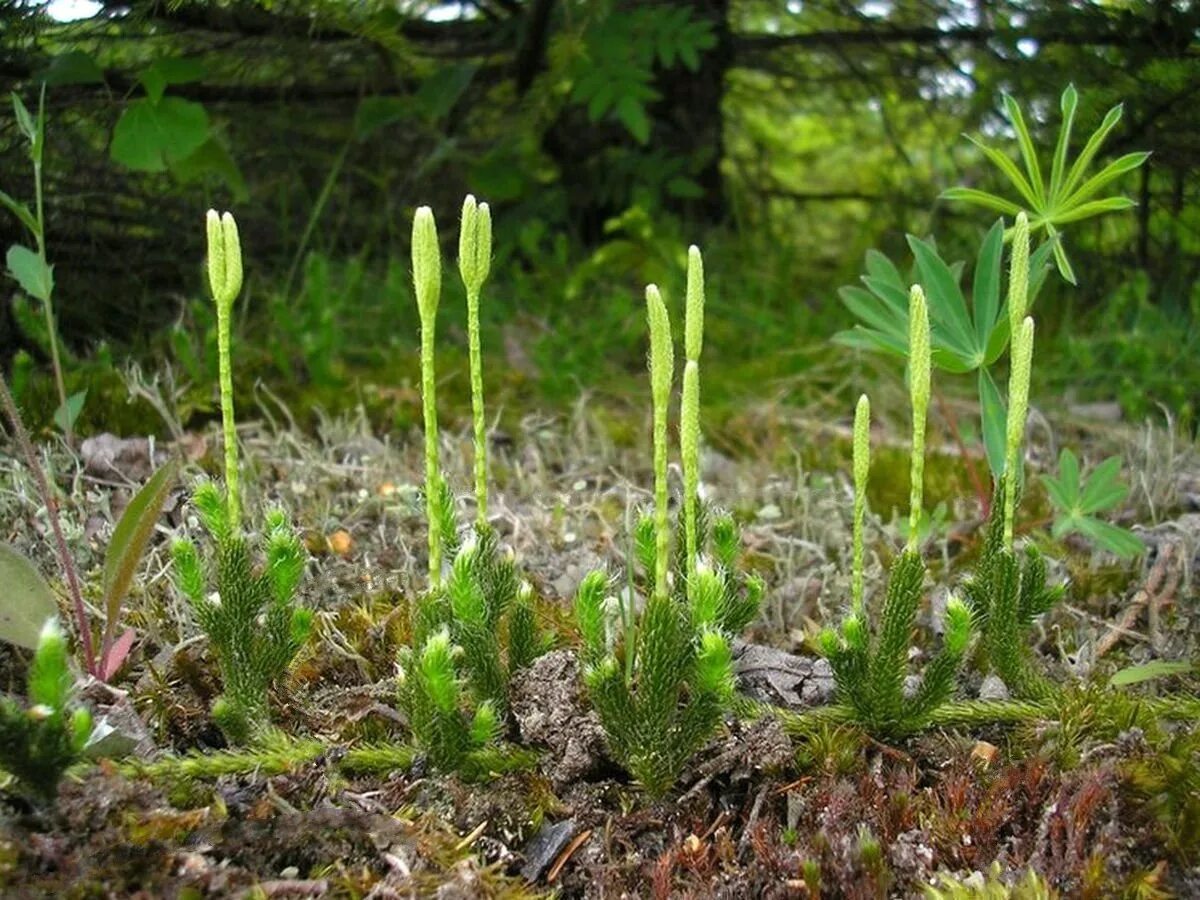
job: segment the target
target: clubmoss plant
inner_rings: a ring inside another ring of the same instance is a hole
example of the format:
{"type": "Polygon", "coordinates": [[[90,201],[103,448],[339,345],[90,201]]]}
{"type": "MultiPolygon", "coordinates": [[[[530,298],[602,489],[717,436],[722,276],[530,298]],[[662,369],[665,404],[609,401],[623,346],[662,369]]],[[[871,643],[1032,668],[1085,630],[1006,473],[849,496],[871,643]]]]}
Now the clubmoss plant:
{"type": "Polygon", "coordinates": [[[208,212],[209,278],[218,312],[222,418],[224,434],[225,488],[206,482],[193,493],[193,504],[213,544],[208,573],[195,544],[183,538],[173,544],[176,583],[208,637],[219,664],[225,691],[213,706],[214,717],[232,744],[262,739],[269,731],[268,691],[286,672],[311,632],[312,612],[296,605],[296,594],[304,572],[306,554],[284,511],[275,510],[266,514],[263,565],[256,565],[248,537],[243,533],[235,421],[233,411],[229,316],[242,282],[242,260],[236,225],[231,215],[208,212]],[[207,592],[211,576],[216,592],[207,592]]]}
{"type": "Polygon", "coordinates": [[[84,707],[71,708],[72,678],[69,668],[66,639],[56,619],[49,619],[42,629],[28,674],[27,687],[27,705],[23,707],[10,697],[0,698],[0,766],[15,777],[21,790],[32,800],[40,804],[50,804],[55,797],[61,777],[68,768],[79,760],[92,733],[92,717],[84,707]]]}
{"type": "Polygon", "coordinates": [[[898,736],[924,728],[939,708],[948,700],[973,633],[970,612],[961,600],[951,596],[945,612],[943,646],[926,668],[917,690],[906,693],[905,686],[910,640],[923,594],[925,567],[917,546],[922,495],[924,441],[930,384],[930,354],[928,314],[921,289],[913,285],[910,296],[910,395],[913,409],[912,476],[909,541],[891,569],[877,629],[872,628],[860,593],[862,580],[861,517],[864,513],[869,449],[869,404],[861,397],[855,415],[854,467],[856,492],[854,565],[850,611],[842,623],[840,633],[826,628],[819,643],[832,668],[840,701],[848,707],[854,719],[877,735],[898,736]]]}
{"type": "Polygon", "coordinates": [[[477,509],[477,522],[480,527],[487,526],[487,451],[479,312],[480,292],[490,270],[492,236],[490,211],[487,203],[478,204],[472,195],[467,195],[463,205],[459,247],[459,266],[466,293],[468,314],[468,331],[472,400],[474,448],[474,468],[477,509]]]}
{"type": "Polygon", "coordinates": [[[1046,699],[1053,695],[1053,686],[1034,669],[1025,634],[1035,618],[1049,610],[1062,597],[1063,589],[1046,585],[1046,565],[1036,547],[1028,546],[1023,563],[1018,562],[1013,546],[1014,523],[1021,479],[1021,453],[1027,416],[1035,327],[1032,317],[1022,316],[1026,305],[1029,232],[1021,215],[1014,233],[1009,303],[1013,332],[1006,431],[1005,474],[996,483],[996,497],[981,557],[964,591],[982,635],[982,646],[988,662],[1013,693],[1022,698],[1046,699]]]}
{"type": "Polygon", "coordinates": [[[755,615],[762,585],[735,589],[732,574],[739,536],[731,518],[720,517],[709,531],[706,513],[698,498],[699,360],[702,338],[702,292],[700,251],[689,250],[689,286],[683,423],[680,430],[685,462],[685,498],[682,514],[682,553],[676,553],[674,590],[669,577],[671,540],[667,480],[667,412],[674,365],[669,316],[659,290],[651,284],[646,291],[650,346],[650,371],[654,429],[655,506],[653,516],[640,520],[634,538],[636,556],[647,573],[647,601],[636,622],[631,608],[610,598],[611,578],[598,570],[584,577],[575,600],[575,616],[580,630],[588,694],[600,717],[614,756],[651,795],[662,795],[673,786],[686,763],[711,736],[735,698],[730,638],[755,615]],[[710,544],[716,565],[702,556],[710,544]]]}
{"type": "Polygon", "coordinates": [[[413,268],[421,326],[421,356],[426,458],[426,484],[430,563],[428,590],[414,601],[412,646],[402,649],[399,661],[402,679],[399,702],[408,715],[415,743],[436,767],[464,772],[477,767],[490,755],[494,764],[508,751],[490,747],[504,733],[508,707],[508,686],[511,675],[549,648],[549,640],[537,628],[531,585],[521,580],[512,553],[505,551],[487,520],[487,459],[481,347],[479,340],[479,295],[490,265],[491,225],[488,206],[469,196],[464,204],[458,261],[466,292],[471,361],[476,519],[473,527],[460,530],[450,485],[440,470],[437,441],[435,331],[441,264],[434,214],[425,206],[417,211],[413,232],[413,268]],[[444,574],[442,559],[451,560],[444,574]]]}

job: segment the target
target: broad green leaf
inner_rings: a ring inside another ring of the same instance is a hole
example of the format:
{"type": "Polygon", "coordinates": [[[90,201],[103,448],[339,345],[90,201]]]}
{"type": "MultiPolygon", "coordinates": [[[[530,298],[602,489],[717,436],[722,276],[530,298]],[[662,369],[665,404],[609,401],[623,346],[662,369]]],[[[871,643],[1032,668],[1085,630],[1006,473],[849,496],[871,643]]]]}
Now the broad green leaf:
{"type": "Polygon", "coordinates": [[[903,358],[907,358],[907,341],[899,341],[888,335],[859,326],[855,327],[849,330],[843,331],[833,336],[832,340],[844,346],[871,351],[884,351],[894,354],[903,358]]]}
{"type": "Polygon", "coordinates": [[[113,160],[137,171],[160,172],[167,168],[168,162],[183,160],[198,149],[209,138],[209,118],[203,106],[177,97],[165,97],[156,103],[148,99],[135,100],[128,104],[114,128],[110,151],[113,160]]]}
{"type": "Polygon", "coordinates": [[[975,346],[985,354],[1000,308],[1001,263],[1003,254],[1003,220],[997,220],[983,240],[977,259],[973,279],[972,298],[974,318],[975,346]]]}
{"type": "Polygon", "coordinates": [[[966,356],[945,346],[944,336],[936,327],[932,329],[933,345],[931,352],[931,360],[933,365],[941,370],[954,374],[963,374],[976,370],[977,364],[973,357],[966,356]]]}
{"type": "Polygon", "coordinates": [[[865,289],[854,286],[847,286],[839,290],[839,296],[844,306],[858,319],[872,328],[891,335],[902,342],[907,339],[907,324],[906,319],[896,314],[895,310],[865,289]]]}
{"type": "Polygon", "coordinates": [[[61,432],[67,433],[71,432],[84,406],[88,391],[84,389],[67,397],[64,403],[55,410],[53,417],[54,422],[61,432]]]}
{"type": "Polygon", "coordinates": [[[1049,475],[1042,475],[1041,480],[1053,505],[1063,513],[1067,513],[1073,508],[1074,498],[1067,491],[1061,480],[1049,475]]]}
{"type": "Polygon", "coordinates": [[[1123,111],[1123,106],[1119,104],[1109,110],[1101,124],[1088,140],[1083,150],[1073,164],[1065,180],[1062,191],[1064,196],[1069,196],[1080,182],[1088,167],[1109,133],[1120,121],[1123,111]]]}
{"type": "Polygon", "coordinates": [[[12,212],[31,233],[36,236],[38,228],[36,219],[28,206],[18,201],[3,191],[0,191],[0,203],[12,212]]]}
{"type": "Polygon", "coordinates": [[[120,614],[120,605],[128,590],[175,478],[176,464],[172,461],[161,467],[130,501],[115,528],[106,553],[102,582],[106,614],[106,633],[113,633],[120,614]]]}
{"type": "Polygon", "coordinates": [[[1062,120],[1052,165],[1050,188],[1050,198],[1052,203],[1057,201],[1066,165],[1066,156],[1069,149],[1070,138],[1076,109],[1078,96],[1073,84],[1069,84],[1061,96],[1060,105],[1062,120]]]}
{"type": "Polygon", "coordinates": [[[1194,668],[1192,663],[1185,661],[1156,660],[1144,664],[1127,667],[1114,673],[1109,682],[1110,687],[1124,687],[1164,677],[1191,672],[1194,668]]]}
{"type": "Polygon", "coordinates": [[[887,256],[876,250],[872,249],[867,251],[865,265],[868,275],[881,282],[895,287],[907,296],[907,286],[904,279],[897,268],[887,256]]]}
{"type": "Polygon", "coordinates": [[[241,172],[235,161],[223,144],[215,138],[210,137],[195,151],[181,160],[168,159],[170,171],[181,183],[188,183],[205,177],[214,176],[222,181],[231,191],[235,199],[242,200],[248,199],[249,192],[241,172]]]}
{"type": "Polygon", "coordinates": [[[1120,463],[1119,457],[1114,456],[1107,459],[1094,469],[1081,491],[1078,501],[1078,511],[1089,515],[1112,508],[1119,504],[1128,493],[1128,487],[1119,481],[1120,463]]]}
{"type": "Polygon", "coordinates": [[[981,409],[981,426],[987,459],[992,474],[997,477],[1004,474],[1006,442],[1006,410],[998,387],[987,369],[981,367],[979,371],[978,386],[981,409]]]}
{"type": "Polygon", "coordinates": [[[1069,449],[1065,448],[1061,451],[1058,463],[1059,471],[1059,478],[1065,495],[1069,498],[1063,509],[1070,510],[1076,506],[1080,493],[1080,479],[1079,464],[1075,454],[1069,449]]]}
{"type": "Polygon", "coordinates": [[[1108,212],[1119,211],[1131,208],[1136,205],[1134,201],[1126,197],[1118,196],[1089,202],[1073,208],[1068,213],[1055,215],[1055,224],[1062,225],[1077,221],[1108,212]]]}
{"type": "Polygon", "coordinates": [[[978,139],[968,136],[969,140],[977,146],[987,157],[1009,180],[1030,205],[1030,209],[1037,210],[1041,205],[1037,200],[1036,195],[1026,179],[1012,160],[1002,152],[989,146],[978,139]]]}
{"type": "MultiPolygon", "coordinates": [[[[965,299],[953,273],[931,245],[910,235],[908,242],[914,254],[928,300],[931,319],[935,319],[943,325],[948,347],[956,351],[966,359],[975,356],[976,348],[965,299]]],[[[982,346],[978,353],[982,356],[982,346]]]]}
{"type": "Polygon", "coordinates": [[[1133,558],[1145,552],[1145,545],[1136,535],[1126,529],[1099,520],[1089,516],[1079,518],[1076,523],[1076,530],[1089,538],[1100,547],[1122,558],[1133,558]]]}
{"type": "Polygon", "coordinates": [[[860,281],[891,310],[893,315],[903,323],[904,332],[907,337],[908,305],[909,289],[901,283],[894,284],[889,280],[885,280],[870,276],[863,276],[860,281]]]}
{"type": "Polygon", "coordinates": [[[57,615],[58,607],[54,593],[33,564],[9,544],[0,543],[0,584],[4,585],[4,594],[0,611],[0,639],[30,649],[36,649],[41,631],[47,620],[57,615]]]}
{"type": "Polygon", "coordinates": [[[962,187],[954,187],[944,191],[939,195],[940,199],[970,202],[1013,217],[1021,211],[1021,207],[1014,203],[997,195],[977,189],[962,187]]]}
{"type": "Polygon", "coordinates": [[[43,84],[53,86],[100,83],[104,80],[103,73],[93,57],[81,50],[72,50],[55,56],[40,74],[39,79],[43,84]]]}
{"type": "Polygon", "coordinates": [[[1017,134],[1019,148],[1029,176],[1029,182],[1039,207],[1044,206],[1045,200],[1042,176],[1035,148],[1029,131],[1018,103],[1009,94],[1004,94],[1003,100],[1008,117],[1017,134]]]}
{"type": "Polygon", "coordinates": [[[139,79],[149,98],[156,103],[162,99],[165,88],[169,85],[195,82],[203,79],[207,71],[200,60],[174,57],[158,60],[142,73],[139,79]]]}
{"type": "Polygon", "coordinates": [[[39,300],[46,302],[52,295],[54,284],[52,266],[45,263],[37,253],[21,245],[15,244],[9,247],[6,259],[9,272],[25,292],[39,300]]]}

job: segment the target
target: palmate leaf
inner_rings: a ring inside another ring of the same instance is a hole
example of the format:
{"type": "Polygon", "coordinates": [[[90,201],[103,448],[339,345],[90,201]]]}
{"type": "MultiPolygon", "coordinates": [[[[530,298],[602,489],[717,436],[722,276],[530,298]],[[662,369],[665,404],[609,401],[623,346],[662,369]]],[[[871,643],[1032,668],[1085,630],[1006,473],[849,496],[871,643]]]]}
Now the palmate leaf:
{"type": "Polygon", "coordinates": [[[1003,100],[1005,114],[1015,132],[1023,169],[1003,152],[974,137],[967,137],[1003,175],[1019,195],[1020,202],[974,188],[957,187],[944,191],[941,198],[966,202],[1011,215],[1023,209],[1029,211],[1031,230],[1042,229],[1053,244],[1053,251],[1059,272],[1068,283],[1076,283],[1075,273],[1059,235],[1061,226],[1106,213],[1124,210],[1136,204],[1122,196],[1092,199],[1119,177],[1141,167],[1149,153],[1137,152],[1125,154],[1085,181],[1084,176],[1105,140],[1121,120],[1123,107],[1118,105],[1109,110],[1099,127],[1091,135],[1077,158],[1068,166],[1067,158],[1078,99],[1074,86],[1068,86],[1060,98],[1062,122],[1056,143],[1048,182],[1044,177],[1034,142],[1019,105],[1011,96],[1005,94],[1003,100]]]}
{"type": "Polygon", "coordinates": [[[1081,479],[1078,460],[1068,448],[1060,453],[1058,477],[1043,475],[1041,480],[1056,511],[1052,533],[1057,539],[1071,533],[1082,534],[1104,549],[1121,557],[1130,558],[1138,555],[1145,549],[1142,541],[1130,531],[1103,521],[1095,516],[1119,505],[1128,494],[1128,487],[1119,481],[1120,459],[1114,456],[1107,459],[1095,468],[1086,480],[1081,479]]]}

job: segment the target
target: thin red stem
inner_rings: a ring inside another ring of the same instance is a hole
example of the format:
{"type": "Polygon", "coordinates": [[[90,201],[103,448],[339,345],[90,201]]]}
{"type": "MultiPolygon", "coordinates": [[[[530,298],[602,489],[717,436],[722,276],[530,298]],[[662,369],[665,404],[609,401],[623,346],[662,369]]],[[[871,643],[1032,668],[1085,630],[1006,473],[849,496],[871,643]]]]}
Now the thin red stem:
{"type": "Polygon", "coordinates": [[[52,493],[45,473],[38,460],[33,445],[2,372],[0,372],[0,400],[13,427],[15,438],[22,451],[46,508],[58,555],[73,603],[88,673],[100,678],[96,663],[89,619],[84,605],[78,574],[62,531],[57,503],[52,493]]]}

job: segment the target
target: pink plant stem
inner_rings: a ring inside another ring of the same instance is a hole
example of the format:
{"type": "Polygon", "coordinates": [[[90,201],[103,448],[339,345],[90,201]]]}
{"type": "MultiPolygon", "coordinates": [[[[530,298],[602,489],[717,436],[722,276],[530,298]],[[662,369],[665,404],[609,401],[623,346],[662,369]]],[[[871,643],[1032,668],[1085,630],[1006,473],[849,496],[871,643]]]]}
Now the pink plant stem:
{"type": "Polygon", "coordinates": [[[0,397],[6,414],[12,424],[15,438],[22,451],[43,500],[54,537],[58,557],[74,604],[78,630],[84,651],[86,666],[88,673],[99,678],[93,645],[89,619],[84,605],[76,567],[70,554],[61,527],[57,503],[52,493],[44,471],[38,461],[30,436],[26,430],[6,381],[0,372],[0,397]]]}

